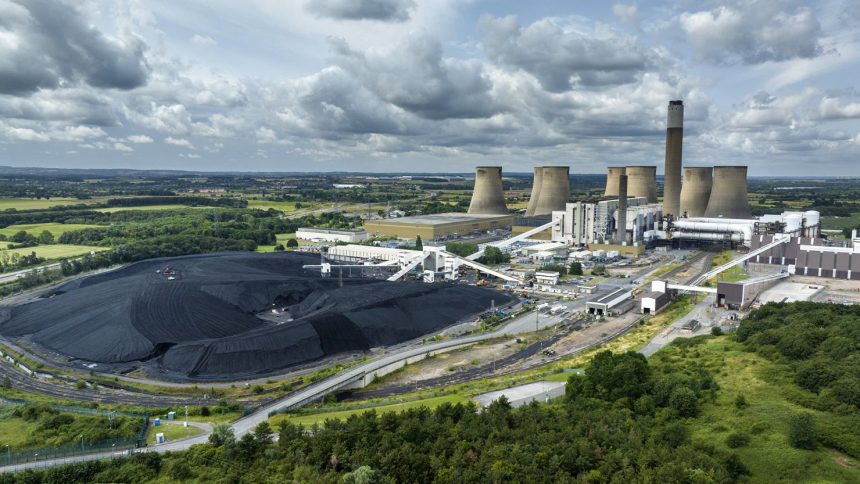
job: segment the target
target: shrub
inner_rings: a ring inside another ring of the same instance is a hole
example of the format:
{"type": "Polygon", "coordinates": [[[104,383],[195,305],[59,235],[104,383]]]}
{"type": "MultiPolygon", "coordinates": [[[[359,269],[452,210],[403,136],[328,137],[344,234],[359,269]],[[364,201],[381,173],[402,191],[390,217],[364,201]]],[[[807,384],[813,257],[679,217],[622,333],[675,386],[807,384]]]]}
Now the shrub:
{"type": "Polygon", "coordinates": [[[732,433],[726,437],[726,445],[731,448],[736,448],[743,447],[749,444],[751,439],[749,435],[742,433],[732,433]]]}
{"type": "Polygon", "coordinates": [[[812,415],[807,413],[793,415],[789,422],[789,431],[788,435],[790,444],[795,448],[804,449],[814,449],[817,441],[817,434],[814,421],[812,415]]]}
{"type": "Polygon", "coordinates": [[[669,401],[669,405],[677,412],[679,416],[686,417],[694,417],[698,415],[699,409],[698,400],[696,395],[690,388],[684,387],[676,387],[671,393],[669,401]]]}
{"type": "Polygon", "coordinates": [[[737,409],[744,409],[748,407],[749,405],[743,394],[739,394],[736,398],[734,404],[737,409]]]}
{"type": "Polygon", "coordinates": [[[291,248],[295,248],[299,246],[298,241],[294,238],[292,238],[287,240],[286,247],[291,248]]]}
{"type": "Polygon", "coordinates": [[[727,471],[732,479],[737,479],[745,475],[750,475],[750,470],[747,468],[736,454],[731,454],[723,461],[727,471]]]}
{"type": "Polygon", "coordinates": [[[711,334],[714,336],[720,336],[724,334],[722,329],[718,326],[714,326],[711,330],[711,334]]]}

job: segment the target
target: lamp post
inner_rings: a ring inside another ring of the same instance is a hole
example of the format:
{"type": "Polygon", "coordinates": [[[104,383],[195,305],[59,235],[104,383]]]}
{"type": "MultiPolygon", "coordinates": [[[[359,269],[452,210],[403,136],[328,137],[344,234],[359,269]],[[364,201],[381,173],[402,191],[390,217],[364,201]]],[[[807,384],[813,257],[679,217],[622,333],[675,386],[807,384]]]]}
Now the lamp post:
{"type": "Polygon", "coordinates": [[[81,447],[82,453],[84,450],[84,438],[82,434],[79,436],[81,439],[81,447]]]}

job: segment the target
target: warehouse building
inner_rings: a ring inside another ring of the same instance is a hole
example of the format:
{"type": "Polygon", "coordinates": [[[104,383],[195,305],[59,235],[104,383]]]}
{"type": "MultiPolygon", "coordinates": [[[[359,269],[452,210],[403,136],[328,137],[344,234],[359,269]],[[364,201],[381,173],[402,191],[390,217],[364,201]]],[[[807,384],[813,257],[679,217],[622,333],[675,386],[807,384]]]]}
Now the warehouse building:
{"type": "Polygon", "coordinates": [[[587,313],[598,316],[610,316],[622,314],[630,309],[633,305],[633,296],[631,290],[621,288],[594,301],[590,301],[586,302],[587,313]]]}
{"type": "Polygon", "coordinates": [[[379,220],[369,220],[365,222],[365,229],[370,236],[384,236],[412,240],[419,236],[425,241],[434,240],[443,240],[447,238],[463,236],[499,229],[509,229],[513,219],[513,215],[450,213],[444,213],[379,220]]]}
{"type": "Polygon", "coordinates": [[[296,238],[316,242],[343,242],[350,243],[361,242],[367,240],[367,232],[363,229],[339,229],[317,228],[299,228],[296,232],[296,238]]]}

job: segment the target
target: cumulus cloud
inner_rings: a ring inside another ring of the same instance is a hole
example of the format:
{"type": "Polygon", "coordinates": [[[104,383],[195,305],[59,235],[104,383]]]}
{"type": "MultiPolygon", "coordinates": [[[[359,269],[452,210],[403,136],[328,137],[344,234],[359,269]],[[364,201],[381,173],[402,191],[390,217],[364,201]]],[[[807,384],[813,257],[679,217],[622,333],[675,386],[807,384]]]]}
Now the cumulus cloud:
{"type": "Polygon", "coordinates": [[[612,8],[613,13],[617,18],[623,22],[638,28],[640,23],[637,5],[615,4],[612,8]]]}
{"type": "Polygon", "coordinates": [[[833,97],[827,97],[821,100],[818,111],[820,118],[828,120],[845,119],[860,119],[860,103],[849,103],[845,104],[841,103],[839,98],[833,97]]]}
{"type": "Polygon", "coordinates": [[[217,45],[217,41],[215,41],[212,37],[198,34],[194,34],[191,39],[191,42],[200,47],[208,48],[209,47],[213,47],[217,45]]]}
{"type": "Polygon", "coordinates": [[[633,82],[649,65],[649,55],[636,39],[602,26],[597,26],[587,31],[561,25],[558,19],[550,18],[541,19],[523,28],[514,16],[499,18],[484,16],[480,22],[486,33],[482,46],[488,57],[499,64],[520,69],[534,75],[545,89],[555,92],[561,92],[580,86],[618,85],[633,82]]]}
{"type": "Polygon", "coordinates": [[[154,141],[151,137],[144,135],[131,135],[126,137],[126,140],[132,143],[137,144],[146,144],[151,143],[154,141]]]}
{"type": "Polygon", "coordinates": [[[373,20],[387,22],[404,22],[410,19],[410,12],[415,6],[414,0],[311,0],[304,5],[306,9],[318,16],[339,20],[373,20]]]}
{"type": "Polygon", "coordinates": [[[789,0],[752,0],[721,6],[715,9],[681,14],[679,18],[680,24],[690,40],[698,56],[704,60],[719,63],[731,63],[758,64],[770,61],[783,61],[796,58],[814,58],[825,52],[821,45],[823,34],[819,21],[811,9],[807,7],[787,8],[794,3],[789,0]]]}
{"type": "Polygon", "coordinates": [[[486,117],[497,111],[498,107],[489,94],[492,86],[479,61],[445,58],[439,41],[427,35],[411,35],[405,41],[387,49],[358,52],[350,48],[343,39],[331,39],[333,62],[360,81],[363,86],[385,101],[405,110],[429,119],[464,118],[486,117]]]}
{"type": "Polygon", "coordinates": [[[80,83],[102,88],[132,89],[145,84],[149,70],[144,54],[146,46],[140,39],[132,37],[121,39],[109,38],[93,26],[73,4],[62,1],[36,0],[0,0],[0,93],[11,94],[26,94],[42,89],[53,89],[61,86],[80,83]]]}
{"type": "Polygon", "coordinates": [[[173,145],[187,148],[194,149],[193,144],[187,139],[182,138],[166,137],[164,141],[169,144],[173,145]]]}

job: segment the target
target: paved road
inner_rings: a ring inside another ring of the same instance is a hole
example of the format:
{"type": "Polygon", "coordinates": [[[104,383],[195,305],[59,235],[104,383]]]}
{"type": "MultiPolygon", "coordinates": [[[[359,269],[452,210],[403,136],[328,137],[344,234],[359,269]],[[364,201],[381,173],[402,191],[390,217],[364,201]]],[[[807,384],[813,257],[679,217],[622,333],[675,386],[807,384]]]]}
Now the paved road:
{"type": "Polygon", "coordinates": [[[26,269],[8,273],[0,274],[0,284],[10,282],[16,280],[20,277],[34,270],[41,272],[48,269],[55,269],[60,267],[60,263],[53,263],[51,264],[31,267],[26,269]]]}

